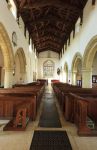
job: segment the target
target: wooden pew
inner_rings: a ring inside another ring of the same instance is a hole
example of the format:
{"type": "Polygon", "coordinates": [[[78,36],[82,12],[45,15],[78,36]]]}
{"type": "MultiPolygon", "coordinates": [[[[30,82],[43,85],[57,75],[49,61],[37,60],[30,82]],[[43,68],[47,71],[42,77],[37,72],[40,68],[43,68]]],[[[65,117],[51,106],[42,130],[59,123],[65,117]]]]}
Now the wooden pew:
{"type": "Polygon", "coordinates": [[[13,96],[9,96],[5,95],[7,96],[2,95],[2,97],[0,94],[0,109],[1,107],[0,112],[0,117],[10,118],[16,115],[15,109],[17,105],[22,103],[26,104],[27,102],[27,100],[30,104],[30,117],[29,115],[30,120],[35,120],[36,116],[36,98],[33,94],[33,96],[20,97],[17,95],[13,96]]]}
{"type": "Polygon", "coordinates": [[[94,97],[97,98],[97,94],[93,94],[89,93],[90,94],[78,93],[69,93],[65,98],[64,109],[64,113],[63,111],[65,119],[68,121],[69,119],[69,121],[74,122],[74,114],[75,116],[74,111],[76,107],[76,104],[75,101],[76,103],[75,99],[79,99],[84,100],[86,98],[92,98],[93,100],[94,97]]]}
{"type": "Polygon", "coordinates": [[[30,109],[31,105],[30,101],[26,101],[28,102],[23,103],[25,102],[22,102],[15,107],[16,111],[16,116],[14,116],[10,122],[5,126],[3,130],[5,131],[9,130],[12,131],[10,130],[14,131],[12,130],[17,131],[21,131],[25,130],[26,126],[27,126],[28,122],[30,119],[30,109]]]}
{"type": "Polygon", "coordinates": [[[36,97],[36,111],[37,111],[40,104],[41,100],[44,90],[44,86],[36,86],[38,87],[34,86],[33,87],[29,86],[31,87],[20,87],[10,88],[4,89],[0,89],[0,96],[2,94],[7,95],[8,95],[8,94],[12,96],[13,94],[13,96],[17,94],[18,92],[19,97],[21,93],[22,95],[21,96],[25,95],[24,96],[28,95],[26,94],[35,95],[36,97]]]}
{"type": "Polygon", "coordinates": [[[57,84],[59,83],[55,84],[54,89],[55,93],[59,103],[61,109],[64,114],[65,108],[65,103],[69,93],[71,92],[74,93],[79,93],[82,94],[80,93],[85,94],[91,94],[95,93],[93,94],[97,93],[97,90],[90,88],[81,88],[79,87],[66,84],[61,83],[57,84]]]}
{"type": "Polygon", "coordinates": [[[88,120],[93,120],[95,124],[96,127],[97,125],[97,91],[96,89],[88,88],[80,88],[75,86],[67,85],[62,83],[62,84],[59,83],[55,85],[54,88],[55,93],[58,99],[59,104],[62,111],[64,113],[65,119],[71,122],[76,124],[78,127],[78,134],[81,136],[97,136],[97,130],[95,129],[90,129],[87,125],[88,120]],[[72,92],[71,94],[69,93],[72,92]]]}
{"type": "Polygon", "coordinates": [[[25,87],[30,86],[34,86],[38,84],[37,82],[32,82],[30,83],[20,84],[16,84],[12,87],[20,87],[27,86],[25,87]]]}
{"type": "Polygon", "coordinates": [[[73,90],[77,91],[75,90],[80,90],[81,88],[77,86],[75,86],[65,83],[54,83],[53,86],[53,88],[57,98],[60,105],[61,106],[63,106],[63,102],[64,104],[63,100],[63,93],[66,93],[64,95],[65,95],[71,91],[73,90]]]}
{"type": "MultiPolygon", "coordinates": [[[[69,115],[70,115],[70,112],[71,114],[71,116],[69,116],[69,117],[70,120],[68,121],[71,121],[77,125],[78,129],[78,135],[83,136],[97,136],[97,95],[95,95],[95,98],[91,96],[90,94],[87,98],[85,94],[85,97],[81,97],[71,93],[70,95],[72,96],[72,100],[71,98],[69,102],[71,103],[71,108],[69,108],[69,115]],[[89,118],[94,122],[93,126],[94,124],[94,129],[89,128],[87,122],[88,122],[88,118],[89,118]]],[[[94,97],[94,94],[93,95],[94,97]]]]}
{"type": "Polygon", "coordinates": [[[48,85],[48,80],[46,79],[37,79],[37,82],[41,84],[48,85]]]}
{"type": "Polygon", "coordinates": [[[27,117],[30,120],[35,120],[37,113],[38,108],[40,103],[41,98],[44,91],[44,85],[40,84],[41,85],[33,85],[28,86],[24,85],[18,87],[4,89],[0,89],[0,108],[1,106],[0,113],[0,117],[7,118],[9,118],[11,120],[4,129],[5,130],[24,130],[26,126],[27,117]],[[21,113],[23,117],[22,118],[21,127],[19,128],[18,126],[20,117],[21,113]]]}
{"type": "Polygon", "coordinates": [[[22,97],[18,95],[13,96],[5,95],[0,95],[0,117],[2,118],[9,119],[10,121],[4,129],[5,130],[24,130],[26,126],[26,121],[27,117],[28,117],[30,121],[35,120],[36,116],[36,97],[33,95],[28,96],[28,94],[26,97],[22,96],[22,97]],[[20,121],[18,120],[19,118],[19,114],[21,114],[22,112],[23,118],[21,128],[18,128],[18,125],[16,128],[16,124],[20,121]]]}

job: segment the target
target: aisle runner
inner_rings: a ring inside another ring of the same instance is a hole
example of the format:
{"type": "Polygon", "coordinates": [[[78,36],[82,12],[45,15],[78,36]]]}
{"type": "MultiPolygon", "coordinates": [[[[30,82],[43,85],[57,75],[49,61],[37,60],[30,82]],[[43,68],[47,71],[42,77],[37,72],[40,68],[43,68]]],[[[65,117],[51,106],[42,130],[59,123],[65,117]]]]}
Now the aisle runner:
{"type": "Polygon", "coordinates": [[[35,131],[34,134],[30,148],[30,150],[72,150],[71,144],[70,143],[66,132],[64,131],[35,131]]]}
{"type": "Polygon", "coordinates": [[[40,117],[39,126],[42,127],[48,127],[61,128],[61,124],[57,110],[56,105],[54,101],[54,99],[53,94],[49,93],[45,93],[44,100],[44,105],[42,113],[40,117]]]}

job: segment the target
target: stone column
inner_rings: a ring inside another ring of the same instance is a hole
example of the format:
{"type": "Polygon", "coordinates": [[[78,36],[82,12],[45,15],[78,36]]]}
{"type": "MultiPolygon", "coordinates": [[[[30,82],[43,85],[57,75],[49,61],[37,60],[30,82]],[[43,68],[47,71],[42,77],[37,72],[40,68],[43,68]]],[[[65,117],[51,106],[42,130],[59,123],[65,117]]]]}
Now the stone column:
{"type": "Polygon", "coordinates": [[[70,70],[68,70],[68,83],[71,84],[72,84],[72,71],[70,70]]]}
{"type": "Polygon", "coordinates": [[[92,88],[92,69],[82,69],[82,87],[85,88],[92,88]]]}
{"type": "Polygon", "coordinates": [[[4,88],[11,88],[13,84],[13,69],[11,69],[5,68],[5,72],[4,83],[4,88]]]}
{"type": "Polygon", "coordinates": [[[1,86],[4,86],[4,77],[5,71],[4,67],[2,67],[1,74],[1,86]]]}
{"type": "Polygon", "coordinates": [[[63,82],[66,83],[66,74],[63,70],[63,82]]]}
{"type": "Polygon", "coordinates": [[[76,85],[76,79],[77,71],[73,71],[72,74],[72,84],[75,85],[76,85]]]}
{"type": "Polygon", "coordinates": [[[60,81],[63,82],[63,72],[61,70],[60,75],[60,81]]]}
{"type": "Polygon", "coordinates": [[[26,83],[26,72],[21,72],[20,75],[21,73],[21,78],[20,82],[22,83],[26,83]]]}

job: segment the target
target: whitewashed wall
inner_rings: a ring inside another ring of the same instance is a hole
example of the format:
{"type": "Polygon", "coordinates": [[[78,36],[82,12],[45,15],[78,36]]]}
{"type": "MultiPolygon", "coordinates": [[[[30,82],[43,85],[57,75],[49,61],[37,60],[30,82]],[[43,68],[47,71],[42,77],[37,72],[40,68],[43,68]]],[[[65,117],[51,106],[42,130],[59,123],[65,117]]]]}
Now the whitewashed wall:
{"type": "Polygon", "coordinates": [[[57,74],[57,69],[59,65],[59,55],[57,53],[50,51],[50,55],[49,56],[48,51],[44,51],[46,52],[42,52],[39,54],[38,61],[38,78],[41,78],[39,79],[43,78],[43,63],[48,60],[50,60],[54,62],[55,66],[54,72],[54,76],[53,77],[48,79],[50,83],[51,79],[59,79],[59,76],[57,74]]]}
{"type": "Polygon", "coordinates": [[[33,50],[31,50],[29,51],[28,35],[28,32],[27,34],[27,38],[25,38],[23,30],[19,28],[18,23],[17,25],[16,18],[12,14],[12,13],[8,8],[7,2],[4,0],[0,0],[0,23],[2,23],[5,28],[5,30],[6,30],[11,42],[13,50],[14,56],[15,54],[17,50],[17,49],[22,48],[23,48],[25,54],[26,60],[26,69],[27,77],[26,82],[30,82],[33,81],[33,77],[32,73],[35,72],[36,68],[35,70],[35,52],[34,54],[33,50]],[[12,33],[15,32],[16,32],[17,36],[17,46],[14,47],[12,41],[12,33]]]}
{"type": "Polygon", "coordinates": [[[72,62],[74,57],[77,52],[79,52],[82,56],[83,58],[83,55],[88,44],[91,39],[96,35],[97,35],[97,24],[96,26],[97,22],[97,0],[95,6],[92,5],[92,0],[88,0],[88,2],[85,7],[84,9],[83,16],[83,22],[82,26],[78,26],[79,22],[76,23],[76,27],[75,32],[76,30],[75,37],[73,40],[72,33],[71,34],[71,42],[61,59],[60,63],[60,67],[64,68],[64,65],[66,61],[68,65],[68,70],[71,71],[72,62]]]}

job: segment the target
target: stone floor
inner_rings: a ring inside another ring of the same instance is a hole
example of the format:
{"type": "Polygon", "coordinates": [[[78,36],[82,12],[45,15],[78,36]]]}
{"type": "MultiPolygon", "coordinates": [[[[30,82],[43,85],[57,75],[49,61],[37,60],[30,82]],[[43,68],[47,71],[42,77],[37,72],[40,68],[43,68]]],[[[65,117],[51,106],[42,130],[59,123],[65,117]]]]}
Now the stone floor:
{"type": "MultiPolygon", "coordinates": [[[[38,113],[36,121],[32,122],[29,123],[26,129],[26,131],[17,132],[16,130],[15,132],[9,131],[3,131],[4,122],[2,121],[1,120],[0,133],[0,150],[29,150],[33,135],[35,129],[36,130],[66,130],[69,137],[70,142],[72,146],[73,150],[97,150],[97,137],[79,137],[77,134],[77,129],[75,125],[65,121],[65,120],[62,114],[58,105],[57,101],[55,99],[56,103],[60,117],[61,122],[62,126],[62,128],[46,128],[38,127],[39,120],[43,105],[43,99],[38,113]]],[[[50,87],[45,90],[49,93],[52,92],[50,87]]]]}

